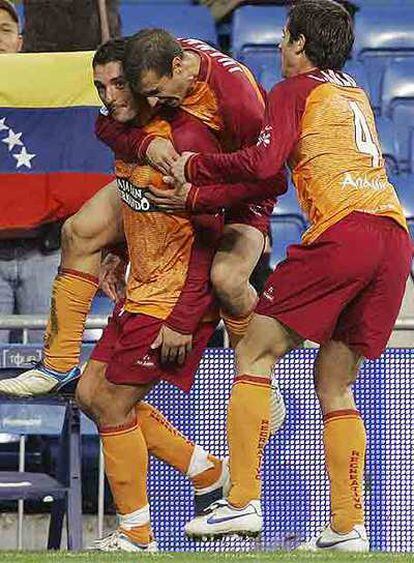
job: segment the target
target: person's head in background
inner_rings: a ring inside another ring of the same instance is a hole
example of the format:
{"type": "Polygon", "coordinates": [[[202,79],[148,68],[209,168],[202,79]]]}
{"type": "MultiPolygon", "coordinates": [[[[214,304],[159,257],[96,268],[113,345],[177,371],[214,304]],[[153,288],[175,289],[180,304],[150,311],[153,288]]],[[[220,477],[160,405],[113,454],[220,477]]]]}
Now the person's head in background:
{"type": "Polygon", "coordinates": [[[0,0],[0,54],[19,53],[22,47],[22,37],[20,33],[19,17],[13,4],[7,0],[0,0]]]}

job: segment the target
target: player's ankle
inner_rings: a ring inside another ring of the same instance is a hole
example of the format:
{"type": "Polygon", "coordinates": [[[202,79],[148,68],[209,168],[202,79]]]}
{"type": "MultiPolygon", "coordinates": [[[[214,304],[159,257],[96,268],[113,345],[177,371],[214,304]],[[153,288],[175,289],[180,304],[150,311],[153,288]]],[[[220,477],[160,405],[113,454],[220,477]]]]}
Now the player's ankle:
{"type": "Polygon", "coordinates": [[[199,473],[195,475],[191,479],[196,490],[204,489],[210,487],[219,481],[221,476],[222,470],[222,461],[216,457],[212,455],[208,455],[209,466],[199,473]]]}

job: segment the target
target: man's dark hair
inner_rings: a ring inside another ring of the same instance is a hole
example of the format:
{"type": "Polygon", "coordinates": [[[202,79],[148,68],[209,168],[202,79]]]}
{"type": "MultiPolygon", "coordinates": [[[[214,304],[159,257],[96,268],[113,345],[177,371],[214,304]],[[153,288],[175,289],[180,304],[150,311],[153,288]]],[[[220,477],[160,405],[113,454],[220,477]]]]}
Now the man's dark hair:
{"type": "Polygon", "coordinates": [[[350,54],[354,40],[353,22],[350,14],[343,6],[332,0],[303,0],[293,5],[289,10],[287,26],[290,36],[290,41],[298,40],[301,34],[306,38],[304,49],[305,54],[310,61],[322,70],[330,69],[335,70],[341,70],[350,54]]]}
{"type": "Polygon", "coordinates": [[[94,68],[99,65],[103,65],[107,64],[111,62],[123,62],[125,54],[125,51],[127,40],[126,38],[120,38],[116,39],[111,39],[99,46],[95,53],[92,62],[93,69],[94,68]]]}
{"type": "Polygon", "coordinates": [[[174,58],[178,57],[182,58],[184,53],[182,48],[176,38],[166,31],[162,29],[153,28],[155,29],[143,29],[128,39],[125,53],[124,64],[124,69],[125,75],[132,89],[136,91],[139,90],[140,82],[145,72],[152,71],[160,77],[167,76],[172,76],[172,65],[174,58]]]}
{"type": "Polygon", "coordinates": [[[11,17],[18,26],[19,24],[19,17],[17,11],[12,3],[7,0],[0,0],[0,10],[3,10],[7,12],[11,17]]]}

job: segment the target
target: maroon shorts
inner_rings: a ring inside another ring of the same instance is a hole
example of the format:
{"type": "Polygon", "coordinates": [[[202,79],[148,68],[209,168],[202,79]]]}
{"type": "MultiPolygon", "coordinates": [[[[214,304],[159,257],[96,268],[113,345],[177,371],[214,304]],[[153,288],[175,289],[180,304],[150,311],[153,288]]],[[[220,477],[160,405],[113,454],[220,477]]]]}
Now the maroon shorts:
{"type": "Polygon", "coordinates": [[[191,389],[198,366],[209,340],[215,329],[216,322],[201,323],[193,336],[193,346],[192,350],[183,366],[167,365],[161,365],[158,350],[151,350],[150,347],[156,338],[164,321],[145,315],[122,312],[122,302],[115,307],[115,308],[106,328],[91,355],[91,359],[107,363],[106,378],[111,382],[115,384],[140,385],[163,379],[187,392],[191,389]]]}
{"type": "Polygon", "coordinates": [[[275,198],[269,198],[258,202],[242,204],[239,206],[229,209],[225,214],[225,224],[243,224],[254,227],[266,235],[269,233],[270,219],[276,202],[275,198]]]}
{"type": "Polygon", "coordinates": [[[331,339],[342,341],[365,357],[371,359],[379,357],[386,346],[400,309],[410,269],[413,251],[412,242],[407,232],[391,219],[358,212],[354,212],[327,230],[314,242],[308,245],[293,245],[288,248],[286,260],[280,263],[269,278],[256,310],[258,314],[275,318],[306,339],[322,344],[331,339]]]}

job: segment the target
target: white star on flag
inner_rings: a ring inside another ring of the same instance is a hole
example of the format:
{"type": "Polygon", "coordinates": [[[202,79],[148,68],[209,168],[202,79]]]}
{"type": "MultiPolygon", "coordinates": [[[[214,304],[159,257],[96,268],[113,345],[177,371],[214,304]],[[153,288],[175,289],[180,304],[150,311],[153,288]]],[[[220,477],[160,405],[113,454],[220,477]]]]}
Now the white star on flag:
{"type": "Polygon", "coordinates": [[[35,156],[36,158],[36,154],[31,154],[27,153],[26,147],[23,146],[20,153],[19,154],[15,154],[11,155],[17,160],[17,163],[16,168],[20,168],[21,166],[25,166],[30,169],[31,169],[31,161],[35,156]]]}
{"type": "Polygon", "coordinates": [[[14,147],[18,145],[23,146],[23,142],[19,139],[22,135],[22,133],[16,133],[11,129],[9,129],[8,135],[6,138],[2,139],[2,142],[7,144],[8,146],[8,150],[11,151],[14,147]]]}
{"type": "Polygon", "coordinates": [[[7,125],[5,125],[6,118],[2,118],[1,120],[0,118],[0,131],[4,130],[8,130],[9,129],[7,125]]]}

